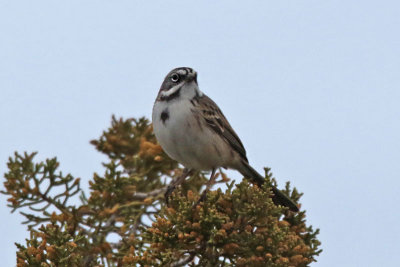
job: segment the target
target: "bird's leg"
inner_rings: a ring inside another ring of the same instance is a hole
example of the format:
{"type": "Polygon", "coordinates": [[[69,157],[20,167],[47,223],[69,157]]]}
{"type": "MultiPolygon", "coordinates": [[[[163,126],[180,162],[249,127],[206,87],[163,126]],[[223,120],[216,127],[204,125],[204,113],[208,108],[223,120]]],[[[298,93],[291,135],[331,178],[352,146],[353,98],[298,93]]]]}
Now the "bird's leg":
{"type": "Polygon", "coordinates": [[[203,202],[206,198],[207,193],[210,189],[211,187],[215,182],[217,176],[215,175],[216,169],[214,168],[213,167],[209,181],[207,182],[205,190],[202,192],[201,196],[197,202],[195,206],[196,206],[201,202],[203,202]]]}
{"type": "Polygon", "coordinates": [[[169,197],[178,185],[180,185],[185,179],[187,177],[193,173],[193,170],[192,170],[185,168],[184,167],[183,173],[177,178],[171,182],[168,186],[164,196],[165,196],[165,200],[168,205],[168,203],[169,197]]]}

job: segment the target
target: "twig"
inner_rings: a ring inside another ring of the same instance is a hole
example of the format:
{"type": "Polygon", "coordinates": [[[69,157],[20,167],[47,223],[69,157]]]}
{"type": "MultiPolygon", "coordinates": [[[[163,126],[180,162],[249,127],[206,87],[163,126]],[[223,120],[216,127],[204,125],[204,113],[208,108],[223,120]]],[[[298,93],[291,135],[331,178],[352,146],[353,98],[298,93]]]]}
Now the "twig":
{"type": "Polygon", "coordinates": [[[178,267],[183,266],[191,262],[194,258],[196,254],[195,252],[190,252],[189,256],[187,258],[183,259],[180,260],[171,264],[171,267],[178,267]]]}
{"type": "Polygon", "coordinates": [[[145,193],[140,192],[136,192],[133,197],[138,200],[143,200],[147,198],[156,196],[166,191],[167,187],[168,186],[164,186],[164,187],[145,193]]]}
{"type": "Polygon", "coordinates": [[[114,214],[113,213],[109,219],[108,219],[103,227],[103,228],[107,228],[109,227],[114,223],[117,216],[115,213],[114,214]]]}

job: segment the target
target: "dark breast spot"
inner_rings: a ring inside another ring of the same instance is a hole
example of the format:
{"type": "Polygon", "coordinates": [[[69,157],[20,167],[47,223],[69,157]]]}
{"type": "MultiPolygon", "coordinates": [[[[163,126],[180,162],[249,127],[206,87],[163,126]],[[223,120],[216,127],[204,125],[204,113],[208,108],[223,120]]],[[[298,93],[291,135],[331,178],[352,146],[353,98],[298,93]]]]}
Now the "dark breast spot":
{"type": "Polygon", "coordinates": [[[162,111],[160,118],[162,121],[164,125],[166,122],[169,118],[169,113],[168,109],[164,109],[166,110],[162,111]]]}

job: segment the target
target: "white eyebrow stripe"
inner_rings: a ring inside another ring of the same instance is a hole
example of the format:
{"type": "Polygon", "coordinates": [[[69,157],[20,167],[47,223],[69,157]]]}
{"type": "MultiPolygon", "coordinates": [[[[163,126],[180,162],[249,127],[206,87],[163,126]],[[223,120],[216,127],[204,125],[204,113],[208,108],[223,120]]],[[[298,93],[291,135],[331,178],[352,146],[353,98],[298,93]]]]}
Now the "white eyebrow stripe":
{"type": "Polygon", "coordinates": [[[188,73],[187,70],[183,69],[181,69],[176,72],[181,75],[186,75],[188,73]]]}
{"type": "Polygon", "coordinates": [[[183,86],[182,84],[178,84],[166,91],[161,91],[161,96],[167,97],[173,94],[183,86]]]}

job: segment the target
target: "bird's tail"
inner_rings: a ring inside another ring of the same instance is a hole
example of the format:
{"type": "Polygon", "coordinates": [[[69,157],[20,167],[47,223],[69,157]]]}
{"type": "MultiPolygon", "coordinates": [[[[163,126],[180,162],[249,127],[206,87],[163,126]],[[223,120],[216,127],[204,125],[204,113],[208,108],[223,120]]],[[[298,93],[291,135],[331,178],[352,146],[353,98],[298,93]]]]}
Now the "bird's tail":
{"type": "MultiPolygon", "coordinates": [[[[292,200],[285,194],[274,186],[272,186],[272,191],[274,195],[272,198],[273,202],[277,205],[281,205],[289,208],[291,211],[298,212],[299,210],[295,202],[292,200]]],[[[260,186],[265,182],[265,178],[262,176],[253,168],[246,162],[242,162],[242,168],[239,169],[239,172],[243,175],[259,185],[260,186]]]]}

